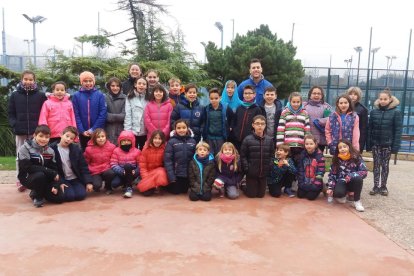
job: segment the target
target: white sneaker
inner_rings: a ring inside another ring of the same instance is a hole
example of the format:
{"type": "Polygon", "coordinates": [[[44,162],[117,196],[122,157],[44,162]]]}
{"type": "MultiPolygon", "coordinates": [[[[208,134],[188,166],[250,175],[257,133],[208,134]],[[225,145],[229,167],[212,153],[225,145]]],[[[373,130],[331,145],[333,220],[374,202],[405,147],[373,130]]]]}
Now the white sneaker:
{"type": "Polygon", "coordinates": [[[360,212],[363,212],[364,210],[364,206],[363,208],[362,204],[360,200],[356,201],[354,201],[354,205],[356,210],[360,212]]]}
{"type": "Polygon", "coordinates": [[[131,187],[128,187],[126,190],[125,194],[124,192],[124,198],[131,198],[132,196],[133,191],[131,187]]]}
{"type": "Polygon", "coordinates": [[[327,199],[327,201],[329,204],[333,203],[333,197],[332,196],[328,196],[327,199]]]}
{"type": "Polygon", "coordinates": [[[338,203],[345,204],[346,202],[346,197],[341,197],[343,198],[336,198],[336,200],[338,203]]]}

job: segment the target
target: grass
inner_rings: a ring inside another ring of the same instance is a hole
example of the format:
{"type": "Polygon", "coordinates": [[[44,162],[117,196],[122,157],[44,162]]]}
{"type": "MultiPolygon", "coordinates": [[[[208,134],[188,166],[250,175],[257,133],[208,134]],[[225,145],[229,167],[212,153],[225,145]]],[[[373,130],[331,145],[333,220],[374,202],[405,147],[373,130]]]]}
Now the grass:
{"type": "Polygon", "coordinates": [[[0,158],[0,170],[15,170],[16,168],[16,162],[15,164],[16,157],[14,156],[9,156],[3,157],[5,156],[1,157],[0,158]]]}

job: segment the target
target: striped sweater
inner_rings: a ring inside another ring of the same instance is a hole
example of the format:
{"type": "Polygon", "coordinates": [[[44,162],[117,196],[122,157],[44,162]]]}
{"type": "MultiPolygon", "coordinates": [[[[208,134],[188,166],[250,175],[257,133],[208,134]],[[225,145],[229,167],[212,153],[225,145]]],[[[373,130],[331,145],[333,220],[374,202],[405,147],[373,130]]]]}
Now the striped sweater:
{"type": "Polygon", "coordinates": [[[304,136],[310,134],[310,130],[309,117],[308,113],[302,108],[295,111],[287,107],[282,111],[280,118],[276,137],[277,141],[277,145],[284,143],[288,143],[290,147],[304,147],[304,136]]]}

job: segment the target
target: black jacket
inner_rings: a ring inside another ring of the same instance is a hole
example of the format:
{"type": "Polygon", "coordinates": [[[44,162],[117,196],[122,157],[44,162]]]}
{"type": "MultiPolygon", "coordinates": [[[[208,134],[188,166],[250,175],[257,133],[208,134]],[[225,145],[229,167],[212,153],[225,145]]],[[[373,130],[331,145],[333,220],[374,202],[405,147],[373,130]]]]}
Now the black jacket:
{"type": "Polygon", "coordinates": [[[209,161],[204,167],[196,160],[195,154],[189,164],[189,168],[188,175],[190,186],[190,191],[194,192],[195,194],[202,195],[206,192],[211,192],[213,183],[215,179],[216,174],[214,158],[210,153],[209,157],[209,161]],[[202,168],[202,173],[200,172],[202,168]]]}
{"type": "Polygon", "coordinates": [[[362,104],[358,102],[354,105],[354,110],[357,114],[359,118],[359,123],[360,135],[359,142],[360,146],[360,150],[361,152],[364,150],[366,142],[368,129],[368,109],[362,104]]]}
{"type": "Polygon", "coordinates": [[[252,104],[251,106],[247,108],[242,105],[237,108],[234,116],[232,122],[232,134],[235,140],[241,143],[247,135],[251,134],[252,128],[252,124],[253,118],[257,115],[261,115],[266,116],[264,109],[256,104],[252,104]]]}
{"type": "Polygon", "coordinates": [[[241,147],[241,158],[242,168],[244,172],[247,176],[254,177],[263,177],[267,176],[270,170],[271,163],[271,159],[274,155],[274,146],[273,139],[266,135],[264,137],[260,137],[253,133],[247,136],[243,141],[241,147]]]}

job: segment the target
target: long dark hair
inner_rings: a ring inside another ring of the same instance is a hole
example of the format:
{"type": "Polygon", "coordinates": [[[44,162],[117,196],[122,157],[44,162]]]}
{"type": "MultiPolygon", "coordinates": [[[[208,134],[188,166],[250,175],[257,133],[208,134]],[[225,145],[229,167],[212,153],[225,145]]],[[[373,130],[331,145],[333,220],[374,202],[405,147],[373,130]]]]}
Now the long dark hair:
{"type": "Polygon", "coordinates": [[[164,133],[160,130],[155,130],[151,135],[148,141],[148,142],[152,147],[156,147],[155,146],[153,142],[154,138],[158,135],[162,141],[161,145],[162,145],[166,142],[166,138],[164,133]]]}
{"type": "Polygon", "coordinates": [[[135,97],[135,85],[138,81],[138,80],[142,79],[145,80],[145,81],[147,85],[144,96],[147,101],[149,97],[148,82],[144,77],[138,77],[134,82],[134,88],[129,91],[127,97],[129,99],[131,99],[135,97]]]}
{"type": "Polygon", "coordinates": [[[163,96],[161,100],[161,102],[165,102],[168,97],[167,91],[166,90],[164,86],[160,84],[156,84],[153,88],[152,93],[150,93],[149,97],[149,101],[155,101],[154,92],[158,90],[162,92],[163,92],[163,96]]]}
{"type": "Polygon", "coordinates": [[[332,158],[332,167],[333,167],[335,172],[338,172],[339,166],[339,162],[340,158],[338,157],[339,153],[339,144],[341,143],[346,144],[349,148],[349,150],[351,157],[349,161],[351,162],[355,162],[355,163],[359,162],[360,157],[360,153],[356,150],[355,149],[350,141],[345,139],[340,139],[336,147],[336,152],[334,156],[332,158]]]}

